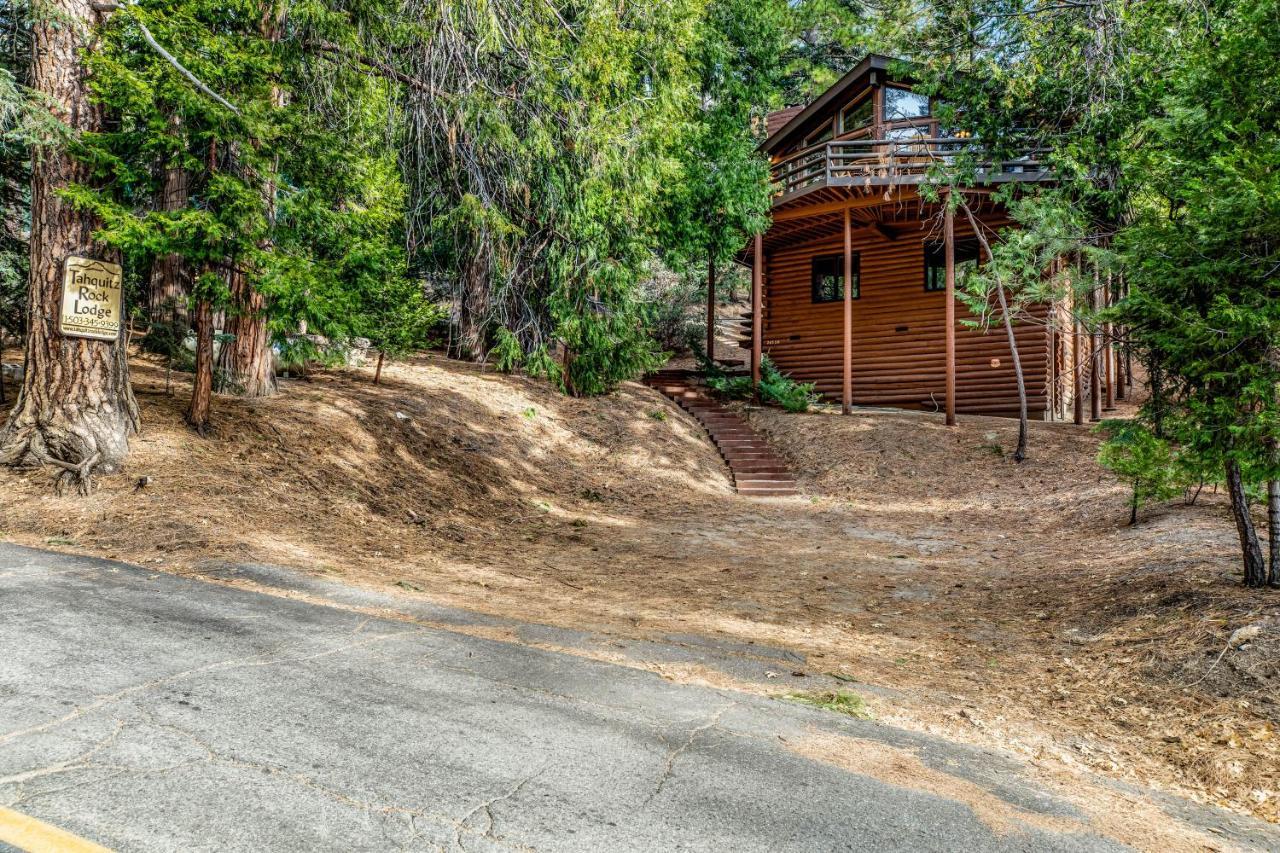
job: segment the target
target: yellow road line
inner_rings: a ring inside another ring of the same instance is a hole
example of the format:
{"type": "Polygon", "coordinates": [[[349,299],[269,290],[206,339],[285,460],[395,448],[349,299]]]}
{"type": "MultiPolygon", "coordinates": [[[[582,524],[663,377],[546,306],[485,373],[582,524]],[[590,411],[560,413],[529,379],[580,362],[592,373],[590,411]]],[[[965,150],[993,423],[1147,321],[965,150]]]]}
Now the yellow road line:
{"type": "Polygon", "coordinates": [[[0,807],[0,841],[29,853],[111,853],[108,849],[18,812],[0,807]]]}

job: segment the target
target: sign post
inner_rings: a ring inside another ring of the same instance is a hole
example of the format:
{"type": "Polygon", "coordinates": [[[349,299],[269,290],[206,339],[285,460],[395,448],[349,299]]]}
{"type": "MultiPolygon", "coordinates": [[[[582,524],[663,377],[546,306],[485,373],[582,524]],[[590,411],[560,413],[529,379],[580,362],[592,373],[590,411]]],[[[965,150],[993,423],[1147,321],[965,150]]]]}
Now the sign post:
{"type": "Polygon", "coordinates": [[[89,258],[68,256],[64,266],[64,282],[59,327],[61,335],[110,341],[118,340],[122,324],[122,269],[120,265],[89,258]]]}

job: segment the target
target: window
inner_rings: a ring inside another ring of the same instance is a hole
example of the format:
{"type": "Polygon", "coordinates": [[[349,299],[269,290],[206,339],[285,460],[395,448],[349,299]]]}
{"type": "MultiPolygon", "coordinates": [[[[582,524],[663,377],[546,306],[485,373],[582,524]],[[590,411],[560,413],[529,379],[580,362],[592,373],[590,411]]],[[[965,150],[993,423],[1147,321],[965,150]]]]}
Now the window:
{"type": "Polygon", "coordinates": [[[833,138],[833,122],[829,121],[828,123],[806,139],[804,143],[806,147],[824,142],[833,138]]]}
{"type": "Polygon", "coordinates": [[[908,120],[930,116],[929,97],[903,88],[889,86],[884,88],[884,120],[888,122],[908,120]]]}
{"type": "MultiPolygon", "coordinates": [[[[924,288],[926,292],[945,291],[945,245],[941,243],[926,243],[925,248],[925,267],[924,288]]],[[[955,243],[954,255],[958,281],[964,269],[973,269],[977,267],[979,256],[979,243],[975,240],[960,240],[955,243]]]]}
{"type": "Polygon", "coordinates": [[[870,127],[874,120],[874,99],[869,96],[864,96],[861,100],[846,107],[841,113],[840,125],[842,133],[850,133],[870,127]]]}
{"type": "MultiPolygon", "coordinates": [[[[812,260],[812,303],[818,303],[843,301],[844,255],[828,255],[816,257],[812,260]]],[[[860,298],[860,256],[855,251],[852,255],[852,299],[860,298]]]]}
{"type": "Polygon", "coordinates": [[[899,127],[890,129],[885,132],[885,138],[891,140],[904,140],[923,139],[928,137],[930,129],[928,125],[911,125],[909,126],[899,127]]]}

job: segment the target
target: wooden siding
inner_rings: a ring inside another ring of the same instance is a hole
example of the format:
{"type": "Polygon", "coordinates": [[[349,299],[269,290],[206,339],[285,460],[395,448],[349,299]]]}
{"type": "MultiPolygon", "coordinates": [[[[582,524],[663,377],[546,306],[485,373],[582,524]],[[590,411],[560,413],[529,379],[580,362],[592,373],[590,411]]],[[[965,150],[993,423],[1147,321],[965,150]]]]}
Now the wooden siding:
{"type": "MultiPolygon", "coordinates": [[[[930,222],[897,227],[897,240],[864,231],[854,233],[853,249],[860,254],[860,297],[853,302],[853,404],[941,410],[944,403],[945,373],[945,293],[924,291],[924,244],[941,238],[929,232],[930,222]]],[[[764,350],[782,370],[798,380],[815,382],[823,395],[838,397],[841,391],[843,311],[842,302],[813,303],[811,299],[811,260],[816,256],[843,253],[841,234],[796,246],[778,247],[765,261],[764,350]]],[[[1002,325],[985,331],[964,325],[972,316],[961,304],[957,306],[957,410],[962,413],[1009,414],[1017,412],[1018,400],[1011,356],[1002,325]]],[[[1044,417],[1050,405],[1050,337],[1041,323],[1024,323],[1015,327],[1032,417],[1044,417]]],[[[973,235],[962,219],[955,224],[957,241],[973,235]]],[[[986,220],[998,228],[1004,221],[986,220]]]]}

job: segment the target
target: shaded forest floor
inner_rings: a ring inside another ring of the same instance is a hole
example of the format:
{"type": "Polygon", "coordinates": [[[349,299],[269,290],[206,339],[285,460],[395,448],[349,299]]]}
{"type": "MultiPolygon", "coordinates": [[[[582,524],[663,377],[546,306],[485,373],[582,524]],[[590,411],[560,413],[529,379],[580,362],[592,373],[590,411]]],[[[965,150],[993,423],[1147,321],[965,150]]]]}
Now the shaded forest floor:
{"type": "Polygon", "coordinates": [[[133,368],[145,425],[126,472],[103,480],[90,500],[52,497],[48,471],[0,472],[0,535],[14,542],[113,557],[173,572],[200,574],[216,562],[272,563],[502,616],[627,637],[694,635],[787,647],[804,656],[806,671],[887,689],[864,694],[878,719],[1013,751],[1056,773],[1081,767],[1173,789],[1276,822],[1280,817],[1280,596],[1241,589],[1229,512],[1220,495],[1155,508],[1127,527],[1127,489],[1096,465],[1097,436],[1066,424],[1033,424],[1031,459],[1020,467],[1009,461],[1016,423],[968,416],[951,431],[934,415],[861,410],[851,417],[758,411],[749,415],[794,466],[804,497],[758,501],[733,495],[720,461],[695,424],[653,391],[632,383],[596,401],[565,399],[536,382],[424,356],[386,369],[382,386],[371,385],[368,370],[335,371],[283,382],[281,396],[260,402],[216,399],[214,432],[204,441],[184,428],[185,379],[167,396],[162,369],[140,357],[133,368]],[[1241,650],[1227,649],[1228,635],[1251,624],[1262,633],[1241,650]]]}

